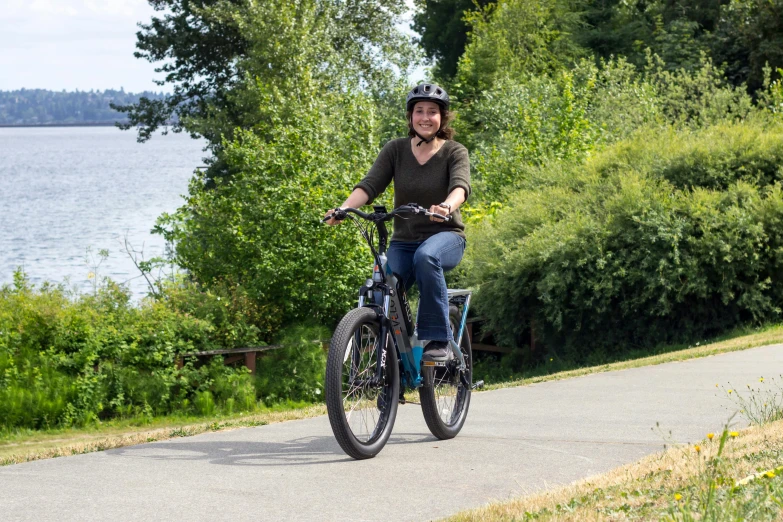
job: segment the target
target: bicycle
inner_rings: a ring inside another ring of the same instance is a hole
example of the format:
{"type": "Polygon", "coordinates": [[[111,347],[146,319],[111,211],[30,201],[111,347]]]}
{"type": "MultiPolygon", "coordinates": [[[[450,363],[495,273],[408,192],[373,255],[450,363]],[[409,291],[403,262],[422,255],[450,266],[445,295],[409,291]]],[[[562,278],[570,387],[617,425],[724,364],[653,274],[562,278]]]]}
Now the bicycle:
{"type": "Polygon", "coordinates": [[[449,342],[452,356],[446,362],[422,361],[423,347],[417,336],[403,281],[388,265],[386,256],[388,233],[385,223],[397,215],[412,214],[434,215],[446,221],[451,217],[431,213],[414,202],[387,212],[385,206],[374,206],[369,214],[353,208],[337,209],[323,220],[351,218],[368,244],[374,258],[373,272],[359,290],[358,306],[347,313],[338,324],[329,347],[325,380],[325,394],[329,420],[336,439],[345,453],[356,459],[372,458],[382,450],[391,434],[399,403],[405,404],[405,389],[418,389],[421,408],[429,431],[439,439],[444,440],[454,438],[463,427],[467,416],[472,390],[483,385],[483,381],[472,384],[472,355],[470,339],[464,335],[471,296],[471,290],[448,290],[450,323],[455,340],[449,342]],[[378,249],[374,244],[375,230],[378,234],[378,249]],[[369,222],[365,227],[358,217],[369,222]]]}

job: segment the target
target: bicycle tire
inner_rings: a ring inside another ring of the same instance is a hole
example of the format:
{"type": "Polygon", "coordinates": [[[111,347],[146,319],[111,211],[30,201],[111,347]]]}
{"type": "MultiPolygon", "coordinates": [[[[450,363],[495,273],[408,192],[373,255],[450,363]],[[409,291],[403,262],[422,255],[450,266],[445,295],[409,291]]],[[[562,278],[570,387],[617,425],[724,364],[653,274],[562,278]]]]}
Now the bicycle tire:
{"type": "Polygon", "coordinates": [[[369,308],[356,308],[343,317],[333,335],[328,354],[325,381],[325,393],[329,420],[335,437],[344,452],[355,459],[371,458],[381,451],[390,436],[395,420],[399,398],[399,369],[394,344],[388,334],[386,341],[386,360],[384,381],[380,386],[367,383],[368,378],[375,376],[378,363],[376,345],[379,340],[380,325],[376,312],[369,308]],[[350,373],[352,368],[357,372],[353,379],[350,373]]]}
{"type": "MultiPolygon", "coordinates": [[[[423,367],[422,371],[424,384],[419,390],[421,406],[425,421],[430,431],[437,439],[444,440],[454,438],[461,430],[466,420],[470,402],[471,392],[470,386],[466,387],[459,377],[459,373],[446,368],[423,367]]],[[[467,371],[467,383],[472,384],[472,351],[470,341],[467,335],[463,335],[460,345],[461,351],[465,354],[467,371]]],[[[451,306],[449,315],[450,323],[455,339],[458,332],[458,326],[461,321],[461,317],[456,307],[451,306]]]]}

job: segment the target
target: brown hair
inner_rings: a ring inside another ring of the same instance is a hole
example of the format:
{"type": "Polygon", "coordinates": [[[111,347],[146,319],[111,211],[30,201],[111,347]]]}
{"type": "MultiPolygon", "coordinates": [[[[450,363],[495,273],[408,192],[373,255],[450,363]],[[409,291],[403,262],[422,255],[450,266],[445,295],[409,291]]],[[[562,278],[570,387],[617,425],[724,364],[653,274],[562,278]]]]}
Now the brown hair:
{"type": "MultiPolygon", "coordinates": [[[[441,118],[441,125],[439,130],[436,135],[436,137],[446,140],[452,139],[455,133],[454,129],[449,126],[451,122],[454,118],[454,114],[450,111],[442,106],[438,104],[441,118]]],[[[413,110],[406,111],[406,119],[408,123],[408,130],[409,128],[408,137],[417,137],[412,125],[412,118],[413,110]]],[[[413,108],[415,108],[415,103],[413,108]]]]}

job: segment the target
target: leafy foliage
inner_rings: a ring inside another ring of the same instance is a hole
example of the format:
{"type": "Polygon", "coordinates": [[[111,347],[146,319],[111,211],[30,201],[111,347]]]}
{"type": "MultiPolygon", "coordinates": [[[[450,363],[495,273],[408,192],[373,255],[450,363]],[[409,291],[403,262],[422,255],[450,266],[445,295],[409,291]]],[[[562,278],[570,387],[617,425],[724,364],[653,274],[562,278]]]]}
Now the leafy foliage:
{"type": "Polygon", "coordinates": [[[485,90],[494,88],[497,81],[504,76],[515,77],[527,77],[548,73],[574,61],[583,54],[582,50],[569,36],[580,19],[571,0],[558,0],[553,2],[522,0],[507,0],[488,5],[480,10],[467,12],[465,19],[470,26],[469,41],[459,62],[455,85],[458,98],[468,99],[485,90]]]}
{"type": "Polygon", "coordinates": [[[177,242],[177,260],[194,278],[211,286],[216,283],[241,288],[263,311],[264,333],[267,337],[276,327],[312,318],[330,325],[350,306],[362,272],[367,269],[368,259],[353,230],[347,226],[331,229],[321,223],[323,211],[348,194],[359,173],[370,167],[370,131],[364,125],[361,106],[345,107],[343,113],[333,100],[321,99],[334,115],[325,117],[327,108],[305,112],[295,128],[282,128],[274,141],[264,144],[251,132],[243,133],[225,147],[225,163],[236,173],[230,178],[219,178],[212,189],[195,179],[187,206],[168,219],[169,238],[177,242]],[[343,134],[335,136],[332,130],[336,119],[343,126],[343,134]],[[308,149],[301,149],[301,140],[307,140],[308,149]],[[345,155],[345,149],[355,149],[354,155],[345,155]]]}
{"type": "Polygon", "coordinates": [[[621,143],[590,159],[585,166],[560,164],[545,167],[522,190],[512,195],[506,208],[472,234],[468,274],[471,283],[481,286],[475,303],[501,341],[521,346],[532,323],[548,348],[575,360],[601,361],[602,355],[640,346],[691,339],[722,331],[737,324],[777,319],[780,314],[780,228],[783,194],[777,181],[779,173],[764,178],[764,166],[779,161],[780,124],[734,124],[688,135],[672,132],[660,137],[655,130],[627,143],[621,143]],[[705,172],[724,173],[720,191],[697,187],[705,172]],[[714,158],[710,155],[719,145],[728,150],[714,158]],[[770,132],[770,141],[753,139],[770,132]],[[717,135],[724,137],[720,145],[713,142],[717,135]],[[683,186],[678,190],[667,178],[683,186]],[[747,184],[749,178],[763,186],[747,184]]]}
{"type": "Polygon", "coordinates": [[[323,389],[326,366],[326,352],[321,344],[312,341],[328,339],[327,330],[321,326],[300,325],[284,330],[280,336],[280,341],[286,348],[272,351],[261,358],[257,369],[258,381],[258,388],[263,391],[262,399],[268,404],[283,401],[319,402],[323,400],[323,389]]]}
{"type": "Polygon", "coordinates": [[[416,3],[417,11],[414,15],[411,27],[420,35],[419,42],[428,57],[436,59],[436,76],[448,80],[454,77],[457,69],[457,64],[465,49],[469,27],[464,19],[466,12],[485,7],[491,2],[487,0],[448,0],[432,1],[418,0],[416,3]]]}
{"type": "Polygon", "coordinates": [[[506,77],[462,107],[458,128],[472,150],[473,178],[477,191],[470,205],[479,206],[504,201],[506,193],[522,186],[538,167],[552,162],[584,160],[594,150],[630,136],[639,129],[651,127],[682,129],[699,128],[727,121],[743,120],[751,114],[754,106],[749,95],[726,84],[719,69],[705,58],[700,68],[690,73],[683,70],[669,71],[660,58],[649,55],[647,68],[640,71],[623,59],[596,64],[583,60],[570,70],[562,70],[546,76],[506,77]]]}
{"type": "Polygon", "coordinates": [[[247,0],[148,0],[161,15],[142,25],[138,36],[136,57],[161,64],[158,70],[167,74],[159,83],[173,88],[172,95],[165,100],[142,99],[139,103],[120,106],[116,109],[128,113],[129,123],[121,128],[139,127],[139,140],[144,141],[175,112],[181,117],[174,132],[184,131],[205,137],[217,152],[224,137],[232,139],[235,128],[256,129],[259,137],[274,131],[275,122],[270,120],[265,106],[250,96],[258,84],[281,88],[285,84],[293,95],[298,89],[295,79],[305,77],[327,79],[328,88],[339,90],[344,87],[335,71],[340,71],[343,77],[352,74],[380,92],[390,87],[389,79],[395,67],[405,70],[415,61],[414,51],[394,24],[404,8],[401,3],[389,0],[326,1],[322,0],[274,1],[255,2],[247,0]]]}
{"type": "Polygon", "coordinates": [[[780,41],[783,36],[783,4],[778,0],[700,0],[685,2],[666,0],[636,0],[628,2],[615,0],[591,0],[587,5],[584,14],[584,24],[575,34],[576,42],[592,50],[598,57],[609,59],[613,56],[623,56],[638,66],[643,66],[646,61],[645,53],[647,49],[660,56],[672,71],[682,69],[690,71],[699,68],[702,54],[707,53],[716,64],[725,64],[727,77],[731,84],[738,87],[745,83],[753,93],[763,87],[763,68],[767,63],[774,68],[783,66],[780,41]]]}
{"type": "MultiPolygon", "coordinates": [[[[247,311],[236,307],[244,301],[236,290],[232,304],[218,295],[187,286],[166,292],[170,299],[131,304],[128,292],[107,280],[94,295],[71,296],[61,287],[46,284],[37,289],[28,283],[23,273],[17,272],[15,285],[0,290],[0,429],[21,427],[38,429],[54,427],[82,426],[117,417],[144,419],[177,412],[204,415],[256,410],[261,404],[259,399],[272,403],[287,399],[311,402],[320,399],[316,391],[323,368],[323,356],[313,344],[295,343],[291,334],[285,340],[292,345],[282,353],[260,358],[261,375],[253,378],[245,368],[226,367],[220,357],[202,363],[188,356],[182,368],[175,361],[185,353],[258,344],[258,330],[246,322],[247,311]],[[293,373],[287,364],[296,365],[293,373]],[[288,362],[278,364],[282,356],[288,362]],[[266,369],[275,366],[272,374],[266,369]]],[[[308,329],[300,336],[325,335],[322,330],[308,329]]]]}

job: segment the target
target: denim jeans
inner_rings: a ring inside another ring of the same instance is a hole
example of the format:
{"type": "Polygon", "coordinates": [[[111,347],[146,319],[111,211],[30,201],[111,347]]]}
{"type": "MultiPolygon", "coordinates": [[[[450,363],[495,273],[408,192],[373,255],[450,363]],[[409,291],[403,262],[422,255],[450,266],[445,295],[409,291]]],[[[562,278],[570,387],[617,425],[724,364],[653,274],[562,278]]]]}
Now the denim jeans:
{"type": "Polygon", "coordinates": [[[465,239],[453,232],[440,232],[421,242],[412,242],[392,241],[387,251],[388,263],[394,273],[401,277],[407,291],[415,280],[420,293],[418,313],[418,339],[440,341],[448,341],[454,339],[449,324],[449,311],[447,289],[444,272],[455,268],[462,259],[466,245],[465,239]]]}

